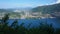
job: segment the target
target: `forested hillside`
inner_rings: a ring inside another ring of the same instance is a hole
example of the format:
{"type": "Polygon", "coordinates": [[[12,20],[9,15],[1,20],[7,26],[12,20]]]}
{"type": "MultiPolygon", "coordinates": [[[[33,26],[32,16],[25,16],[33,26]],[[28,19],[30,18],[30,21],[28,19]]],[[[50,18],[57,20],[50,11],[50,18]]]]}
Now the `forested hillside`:
{"type": "Polygon", "coordinates": [[[47,13],[51,14],[49,13],[60,12],[60,2],[59,4],[49,5],[43,6],[39,6],[32,9],[32,12],[38,12],[47,13]]]}

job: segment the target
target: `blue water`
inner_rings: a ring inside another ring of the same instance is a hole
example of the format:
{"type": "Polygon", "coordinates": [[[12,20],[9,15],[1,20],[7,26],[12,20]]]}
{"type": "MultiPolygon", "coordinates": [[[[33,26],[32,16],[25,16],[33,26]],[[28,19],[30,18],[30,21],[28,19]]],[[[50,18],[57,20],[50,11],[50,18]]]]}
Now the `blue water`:
{"type": "MultiPolygon", "coordinates": [[[[21,25],[19,24],[24,23],[24,26],[27,27],[28,27],[29,24],[31,24],[31,27],[37,27],[41,24],[39,23],[44,23],[51,24],[52,23],[54,28],[60,28],[60,24],[56,18],[51,18],[53,19],[49,18],[45,18],[47,19],[18,19],[18,25],[21,25]]],[[[13,23],[14,19],[11,19],[7,22],[9,22],[9,26],[10,25],[13,23]]]]}

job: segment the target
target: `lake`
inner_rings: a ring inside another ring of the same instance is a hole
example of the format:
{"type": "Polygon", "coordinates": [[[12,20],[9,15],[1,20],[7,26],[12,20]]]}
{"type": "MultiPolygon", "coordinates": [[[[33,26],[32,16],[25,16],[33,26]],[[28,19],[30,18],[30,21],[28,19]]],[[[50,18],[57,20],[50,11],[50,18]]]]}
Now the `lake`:
{"type": "MultiPolygon", "coordinates": [[[[16,19],[18,20],[18,24],[24,23],[25,28],[26,27],[30,24],[31,24],[31,27],[37,27],[41,24],[39,23],[44,23],[51,24],[52,23],[54,28],[60,28],[60,21],[58,20],[56,19],[58,18],[47,18],[43,19],[16,19]]],[[[9,25],[11,25],[14,20],[15,19],[10,19],[9,21],[8,19],[9,25]]]]}

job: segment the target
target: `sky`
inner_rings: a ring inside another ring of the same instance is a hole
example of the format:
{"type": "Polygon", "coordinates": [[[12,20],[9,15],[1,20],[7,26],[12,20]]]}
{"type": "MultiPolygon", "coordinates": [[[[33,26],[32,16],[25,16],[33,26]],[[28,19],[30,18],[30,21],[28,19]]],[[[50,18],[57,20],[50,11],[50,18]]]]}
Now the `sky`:
{"type": "Polygon", "coordinates": [[[0,8],[13,8],[26,7],[35,7],[45,5],[49,5],[57,3],[60,3],[60,0],[0,0],[0,8]]]}

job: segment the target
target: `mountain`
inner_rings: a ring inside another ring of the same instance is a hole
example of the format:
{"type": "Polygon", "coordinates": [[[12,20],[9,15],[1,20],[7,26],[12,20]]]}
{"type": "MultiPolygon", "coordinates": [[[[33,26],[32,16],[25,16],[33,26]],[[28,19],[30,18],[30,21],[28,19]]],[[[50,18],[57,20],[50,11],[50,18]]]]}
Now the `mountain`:
{"type": "Polygon", "coordinates": [[[49,5],[43,6],[39,6],[32,9],[32,12],[41,12],[46,14],[46,13],[50,14],[56,12],[60,12],[60,2],[59,4],[49,5]]]}
{"type": "Polygon", "coordinates": [[[0,9],[0,13],[4,13],[2,12],[9,13],[14,11],[11,9],[0,9]]]}

